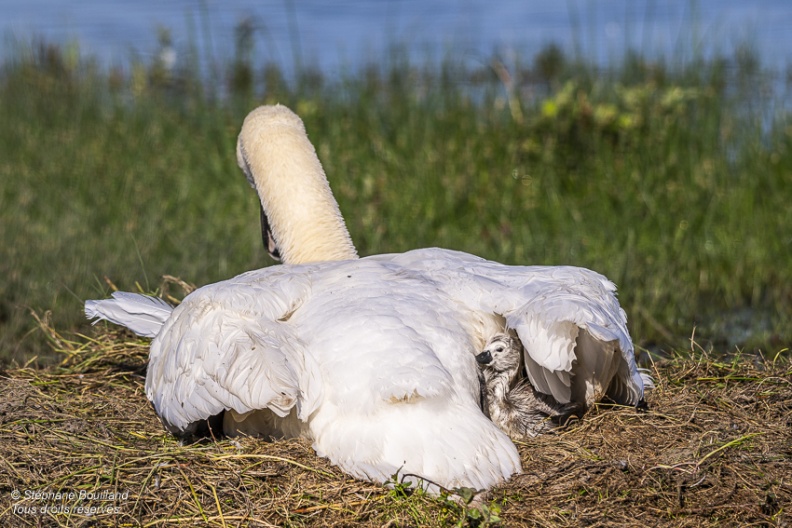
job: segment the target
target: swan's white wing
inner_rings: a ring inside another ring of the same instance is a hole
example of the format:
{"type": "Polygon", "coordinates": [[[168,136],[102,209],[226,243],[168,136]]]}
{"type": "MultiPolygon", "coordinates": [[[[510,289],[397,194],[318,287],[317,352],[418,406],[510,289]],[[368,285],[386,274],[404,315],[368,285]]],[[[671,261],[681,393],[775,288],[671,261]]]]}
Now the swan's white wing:
{"type": "Polygon", "coordinates": [[[152,344],[146,384],[147,394],[166,426],[174,433],[192,432],[196,423],[230,409],[239,415],[266,408],[282,418],[295,408],[301,417],[311,413],[322,392],[321,384],[317,384],[315,370],[304,361],[304,346],[284,321],[295,308],[294,302],[308,286],[293,276],[288,280],[274,282],[275,287],[263,289],[253,274],[247,274],[228,281],[201,288],[184,299],[152,344]]]}
{"type": "Polygon", "coordinates": [[[582,401],[590,404],[606,395],[620,403],[637,405],[643,396],[643,380],[636,366],[633,347],[626,325],[626,316],[615,297],[615,286],[603,276],[587,269],[567,266],[507,266],[460,252],[432,248],[378,257],[424,273],[438,284],[451,298],[477,313],[501,315],[505,318],[507,326],[516,330],[526,349],[526,363],[530,380],[539,391],[553,395],[559,402],[582,401]]]}
{"type": "Polygon", "coordinates": [[[586,282],[588,270],[571,269],[566,271],[578,278],[578,282],[564,282],[574,287],[560,287],[546,292],[523,304],[515,303],[515,308],[505,313],[508,325],[516,330],[525,348],[529,378],[538,390],[552,395],[559,401],[584,401],[589,405],[607,396],[620,403],[637,405],[643,396],[643,383],[636,367],[632,344],[623,326],[625,321],[621,309],[609,305],[613,297],[596,283],[586,282]]]}

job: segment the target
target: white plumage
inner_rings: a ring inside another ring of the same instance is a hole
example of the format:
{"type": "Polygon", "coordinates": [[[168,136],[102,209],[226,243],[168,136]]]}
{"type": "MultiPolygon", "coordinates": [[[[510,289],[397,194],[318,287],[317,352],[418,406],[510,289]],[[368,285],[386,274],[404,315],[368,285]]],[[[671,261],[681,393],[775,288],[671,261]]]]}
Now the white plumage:
{"type": "Polygon", "coordinates": [[[109,302],[105,300],[89,300],[85,302],[85,315],[90,320],[94,320],[93,324],[103,319],[125,326],[139,336],[152,338],[156,336],[171,313],[173,308],[167,303],[159,298],[118,291],[112,294],[113,301],[109,302]]]}
{"type": "Polygon", "coordinates": [[[506,266],[452,250],[428,249],[358,259],[320,165],[299,118],[282,106],[258,108],[246,118],[237,149],[239,163],[260,194],[268,234],[286,264],[258,270],[196,290],[168,315],[161,306],[128,297],[86,302],[86,314],[154,334],[145,389],[163,423],[175,434],[191,433],[200,422],[223,412],[223,431],[278,437],[310,437],[317,452],[356,477],[384,482],[397,472],[416,474],[445,487],[489,488],[521,469],[515,446],[481,411],[475,357],[489,337],[508,328],[515,329],[525,347],[529,378],[536,388],[562,402],[577,401],[589,404],[607,396],[622,404],[638,405],[643,396],[644,381],[636,366],[624,315],[614,295],[615,287],[603,276],[582,268],[506,266]],[[137,324],[142,312],[151,315],[142,326],[137,324]],[[302,203],[309,196],[309,211],[302,203]]]}

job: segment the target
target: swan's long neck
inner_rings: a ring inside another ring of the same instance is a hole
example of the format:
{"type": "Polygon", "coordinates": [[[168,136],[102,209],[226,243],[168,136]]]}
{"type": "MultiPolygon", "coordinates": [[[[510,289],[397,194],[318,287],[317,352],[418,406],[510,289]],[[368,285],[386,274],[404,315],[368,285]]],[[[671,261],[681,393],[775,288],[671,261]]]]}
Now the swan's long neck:
{"type": "Polygon", "coordinates": [[[257,192],[283,263],[294,264],[323,261],[357,259],[357,253],[315,150],[308,138],[303,124],[299,117],[282,105],[258,107],[246,117],[237,142],[237,162],[257,192]]]}

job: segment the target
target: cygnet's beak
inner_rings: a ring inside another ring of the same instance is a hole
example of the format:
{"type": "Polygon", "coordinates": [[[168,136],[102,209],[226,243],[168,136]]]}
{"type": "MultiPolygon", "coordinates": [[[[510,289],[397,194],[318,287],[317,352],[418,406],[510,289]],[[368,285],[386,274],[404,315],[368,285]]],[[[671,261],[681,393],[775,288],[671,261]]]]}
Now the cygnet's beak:
{"type": "Polygon", "coordinates": [[[488,364],[493,360],[490,350],[486,350],[475,356],[476,357],[476,361],[480,364],[484,365],[488,364]]]}

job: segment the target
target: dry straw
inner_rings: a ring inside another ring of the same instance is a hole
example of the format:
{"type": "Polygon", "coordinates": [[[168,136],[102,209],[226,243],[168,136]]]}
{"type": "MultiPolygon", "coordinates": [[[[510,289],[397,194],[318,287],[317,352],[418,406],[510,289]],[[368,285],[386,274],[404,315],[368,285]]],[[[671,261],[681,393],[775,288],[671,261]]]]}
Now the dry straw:
{"type": "Polygon", "coordinates": [[[649,411],[601,405],[563,430],[518,445],[525,473],[473,501],[466,489],[439,498],[411,492],[398,484],[391,488],[352,479],[314,454],[308,442],[299,440],[270,442],[249,438],[211,440],[184,446],[164,432],[143,392],[148,344],[123,332],[98,327],[92,336],[64,337],[42,319],[40,325],[64,360],[54,369],[17,368],[0,372],[0,525],[5,526],[399,526],[685,526],[789,526],[792,519],[792,373],[787,351],[773,358],[739,356],[725,362],[699,353],[696,359],[673,358],[654,365],[657,387],[649,396],[649,411]]]}

